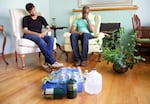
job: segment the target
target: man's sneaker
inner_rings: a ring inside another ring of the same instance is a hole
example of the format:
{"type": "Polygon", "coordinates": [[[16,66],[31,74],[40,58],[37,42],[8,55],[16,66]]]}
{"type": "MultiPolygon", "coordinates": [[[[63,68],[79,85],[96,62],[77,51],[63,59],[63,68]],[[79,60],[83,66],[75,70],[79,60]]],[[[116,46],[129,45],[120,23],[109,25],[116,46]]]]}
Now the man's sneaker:
{"type": "Polygon", "coordinates": [[[81,65],[81,61],[79,60],[75,62],[75,66],[80,66],[81,65]]]}
{"type": "Polygon", "coordinates": [[[54,62],[56,63],[52,64],[52,67],[59,68],[59,67],[63,67],[63,64],[62,63],[54,62]]]}
{"type": "Polygon", "coordinates": [[[45,63],[42,64],[42,67],[45,69],[49,68],[51,65],[50,64],[45,62],[45,63]]]}
{"type": "Polygon", "coordinates": [[[87,61],[86,60],[81,62],[81,66],[86,66],[87,65],[87,61]]]}
{"type": "Polygon", "coordinates": [[[42,66],[45,71],[50,73],[51,71],[52,73],[52,69],[53,70],[51,65],[48,63],[43,63],[42,66]]]}

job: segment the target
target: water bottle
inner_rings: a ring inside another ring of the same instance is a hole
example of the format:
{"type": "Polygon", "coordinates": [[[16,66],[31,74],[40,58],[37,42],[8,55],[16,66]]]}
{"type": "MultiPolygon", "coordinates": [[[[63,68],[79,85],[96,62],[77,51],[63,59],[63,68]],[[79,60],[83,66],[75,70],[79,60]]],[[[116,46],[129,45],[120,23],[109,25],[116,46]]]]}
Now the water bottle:
{"type": "Polygon", "coordinates": [[[78,67],[73,71],[77,72],[77,78],[78,76],[77,81],[77,88],[78,92],[82,92],[84,87],[83,86],[83,75],[80,67],[78,67]]]}
{"type": "Polygon", "coordinates": [[[77,67],[77,70],[79,74],[79,76],[82,76],[82,72],[80,67],[77,67]]]}
{"type": "Polygon", "coordinates": [[[71,78],[76,80],[78,84],[79,79],[78,72],[72,72],[72,74],[71,78]]]}
{"type": "Polygon", "coordinates": [[[84,81],[85,82],[87,78],[88,74],[88,70],[85,70],[83,75],[84,81]]]}
{"type": "Polygon", "coordinates": [[[84,79],[83,78],[82,72],[80,67],[77,67],[79,79],[79,84],[81,82],[82,83],[84,79]]]}
{"type": "Polygon", "coordinates": [[[95,68],[93,68],[91,72],[88,73],[88,76],[84,84],[84,88],[85,92],[89,93],[90,94],[97,94],[101,92],[102,88],[102,78],[101,74],[97,72],[95,68]]]}
{"type": "Polygon", "coordinates": [[[60,84],[64,84],[66,81],[66,76],[65,72],[60,72],[58,78],[59,78],[59,82],[60,84]]]}

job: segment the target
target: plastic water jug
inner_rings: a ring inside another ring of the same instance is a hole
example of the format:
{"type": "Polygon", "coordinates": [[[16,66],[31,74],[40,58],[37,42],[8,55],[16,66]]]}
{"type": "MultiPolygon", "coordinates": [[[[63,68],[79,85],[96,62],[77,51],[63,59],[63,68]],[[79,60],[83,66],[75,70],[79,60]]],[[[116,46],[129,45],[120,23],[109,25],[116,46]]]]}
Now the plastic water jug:
{"type": "Polygon", "coordinates": [[[91,72],[88,73],[88,76],[84,84],[84,88],[85,92],[89,93],[90,94],[97,94],[101,92],[102,88],[102,78],[101,74],[97,72],[95,68],[93,68],[91,72]]]}

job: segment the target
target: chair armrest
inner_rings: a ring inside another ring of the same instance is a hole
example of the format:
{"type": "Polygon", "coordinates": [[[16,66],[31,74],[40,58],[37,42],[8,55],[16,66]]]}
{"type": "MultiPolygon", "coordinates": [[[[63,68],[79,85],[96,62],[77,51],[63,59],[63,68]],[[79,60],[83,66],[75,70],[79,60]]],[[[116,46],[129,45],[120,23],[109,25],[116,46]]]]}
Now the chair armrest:
{"type": "Polygon", "coordinates": [[[105,33],[101,32],[97,34],[97,36],[99,39],[103,39],[105,37],[105,33]]]}
{"type": "Polygon", "coordinates": [[[69,32],[65,32],[64,35],[65,38],[70,37],[71,33],[69,32]]]}
{"type": "Polygon", "coordinates": [[[143,26],[142,28],[141,26],[141,30],[144,31],[150,31],[150,27],[143,26]]]}
{"type": "Polygon", "coordinates": [[[103,39],[105,36],[106,35],[102,32],[101,32],[97,34],[97,40],[98,38],[97,42],[97,44],[98,42],[100,49],[103,42],[103,39]]]}
{"type": "Polygon", "coordinates": [[[17,32],[13,32],[13,37],[14,35],[15,41],[21,40],[19,39],[21,38],[20,35],[21,37],[20,33],[17,32]]]}
{"type": "Polygon", "coordinates": [[[51,31],[49,31],[48,34],[48,36],[51,36],[51,31]]]}

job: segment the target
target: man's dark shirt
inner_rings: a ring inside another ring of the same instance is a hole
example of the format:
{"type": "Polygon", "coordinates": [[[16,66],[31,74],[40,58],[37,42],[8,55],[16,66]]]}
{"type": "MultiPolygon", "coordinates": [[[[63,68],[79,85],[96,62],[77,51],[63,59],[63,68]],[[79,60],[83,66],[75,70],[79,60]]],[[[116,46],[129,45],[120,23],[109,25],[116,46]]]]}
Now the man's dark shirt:
{"type": "Polygon", "coordinates": [[[41,33],[42,27],[43,24],[45,27],[49,25],[48,24],[44,18],[45,17],[39,16],[38,16],[36,20],[33,20],[29,14],[27,17],[26,15],[23,19],[23,28],[26,27],[31,31],[32,31],[36,32],[41,33]]]}

